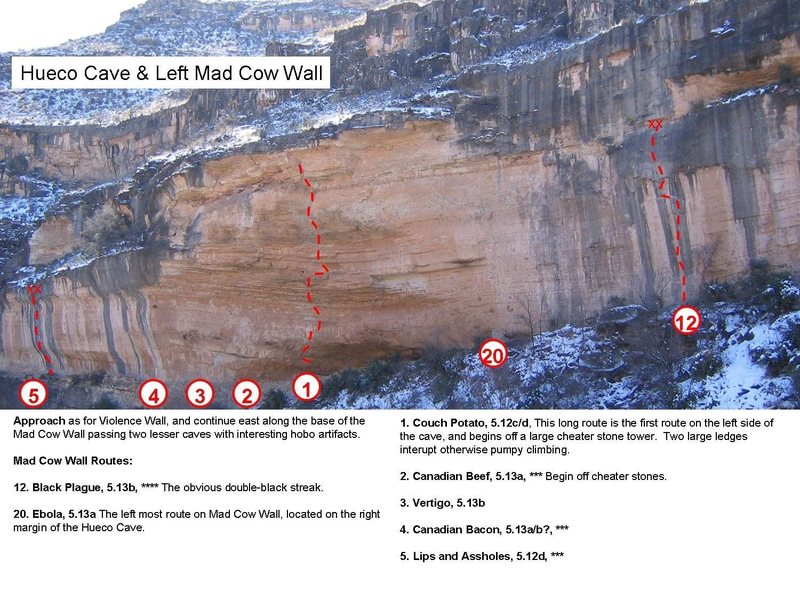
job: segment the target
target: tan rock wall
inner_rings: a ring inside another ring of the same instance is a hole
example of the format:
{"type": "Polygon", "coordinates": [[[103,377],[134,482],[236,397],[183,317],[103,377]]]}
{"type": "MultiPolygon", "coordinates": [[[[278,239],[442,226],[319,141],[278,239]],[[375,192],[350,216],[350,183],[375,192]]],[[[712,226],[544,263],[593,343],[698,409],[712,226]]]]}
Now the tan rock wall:
{"type": "Polygon", "coordinates": [[[47,264],[52,261],[71,252],[79,247],[81,241],[75,230],[73,223],[68,217],[60,216],[45,222],[32,236],[29,242],[29,254],[28,263],[33,264],[47,264]]]}
{"type": "MultiPolygon", "coordinates": [[[[47,281],[42,295],[47,344],[60,372],[117,371],[139,376],[209,377],[226,382],[244,376],[283,381],[304,366],[299,353],[314,318],[305,299],[305,278],[317,267],[315,237],[306,217],[306,190],[296,168],[301,161],[317,195],[313,208],[322,238],[321,251],[332,272],[311,289],[325,324],[311,348],[315,371],[326,373],[396,351],[418,350],[430,345],[469,345],[476,336],[526,331],[519,314],[526,296],[544,307],[543,323],[583,320],[616,296],[636,301],[648,286],[662,291],[669,306],[679,299],[678,271],[672,253],[674,215],[657,194],[653,178],[617,171],[604,145],[576,143],[562,147],[557,155],[535,151],[505,156],[478,153],[459,143],[456,130],[447,123],[416,122],[402,130],[374,129],[348,132],[311,148],[224,158],[204,164],[201,184],[192,185],[186,175],[177,175],[158,199],[172,249],[166,254],[149,251],[103,259],[84,270],[47,281]]],[[[723,165],[675,175],[675,184],[686,194],[685,249],[691,295],[696,298],[701,279],[735,277],[746,271],[752,252],[776,265],[794,265],[800,249],[797,106],[783,113],[791,119],[753,179],[756,192],[748,216],[737,210],[729,176],[723,165]]],[[[31,370],[41,362],[31,342],[32,315],[25,294],[7,293],[2,314],[2,370],[31,370]]]]}

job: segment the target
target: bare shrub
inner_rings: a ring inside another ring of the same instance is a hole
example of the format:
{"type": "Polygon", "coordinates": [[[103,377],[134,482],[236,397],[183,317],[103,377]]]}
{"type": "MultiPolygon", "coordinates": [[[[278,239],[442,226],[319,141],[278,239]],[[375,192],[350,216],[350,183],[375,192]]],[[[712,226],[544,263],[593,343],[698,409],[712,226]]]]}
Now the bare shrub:
{"type": "Polygon", "coordinates": [[[122,240],[127,232],[129,225],[128,219],[111,204],[105,204],[85,221],[81,233],[81,237],[84,242],[84,250],[96,254],[104,247],[122,240]]]}

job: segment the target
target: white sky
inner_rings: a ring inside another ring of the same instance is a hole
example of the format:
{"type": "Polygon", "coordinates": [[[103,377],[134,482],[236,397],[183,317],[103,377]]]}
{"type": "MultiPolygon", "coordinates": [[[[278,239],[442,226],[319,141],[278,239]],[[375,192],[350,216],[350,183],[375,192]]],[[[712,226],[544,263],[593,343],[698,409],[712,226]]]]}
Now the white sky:
{"type": "MultiPolygon", "coordinates": [[[[2,0],[3,6],[0,16],[0,52],[12,52],[22,50],[30,50],[58,45],[69,40],[101,32],[118,20],[120,13],[130,8],[143,4],[145,0],[2,0]]],[[[275,0],[286,4],[300,0],[275,0]]]]}
{"type": "Polygon", "coordinates": [[[12,0],[5,2],[0,20],[0,51],[27,50],[56,45],[75,38],[101,32],[109,25],[117,21],[120,13],[129,8],[140,4],[145,0],[12,0]]]}

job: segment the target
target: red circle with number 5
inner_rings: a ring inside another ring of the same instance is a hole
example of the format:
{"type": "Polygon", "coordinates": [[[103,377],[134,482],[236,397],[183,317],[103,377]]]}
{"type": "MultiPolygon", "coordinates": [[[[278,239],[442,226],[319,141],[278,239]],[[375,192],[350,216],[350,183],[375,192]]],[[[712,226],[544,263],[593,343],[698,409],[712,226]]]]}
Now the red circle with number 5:
{"type": "Polygon", "coordinates": [[[185,390],[185,396],[189,404],[195,408],[207,408],[213,401],[215,394],[214,389],[212,384],[206,380],[200,378],[192,381],[188,384],[185,390]]]}
{"type": "Polygon", "coordinates": [[[232,396],[235,403],[240,407],[246,409],[252,408],[259,404],[262,398],[262,392],[260,386],[256,381],[245,379],[237,382],[232,389],[232,396]]]}
{"type": "Polygon", "coordinates": [[[498,368],[504,365],[508,358],[508,349],[505,343],[495,338],[489,338],[481,344],[478,353],[481,363],[485,366],[491,368],[498,368]]]}
{"type": "Polygon", "coordinates": [[[166,403],[168,395],[168,388],[160,379],[149,379],[142,383],[139,389],[139,401],[147,408],[159,408],[166,403]]]}
{"type": "Polygon", "coordinates": [[[672,327],[679,333],[687,336],[696,333],[699,329],[702,323],[702,318],[698,309],[690,305],[683,305],[674,311],[672,318],[672,327]]]}
{"type": "Polygon", "coordinates": [[[319,377],[310,372],[304,372],[297,375],[293,381],[292,386],[292,390],[297,399],[303,402],[311,402],[317,399],[321,393],[322,389],[322,383],[319,377]]]}
{"type": "Polygon", "coordinates": [[[28,379],[20,387],[18,391],[18,396],[21,403],[28,408],[32,408],[37,409],[42,407],[46,403],[48,395],[48,390],[46,385],[43,381],[36,379],[28,379]]]}

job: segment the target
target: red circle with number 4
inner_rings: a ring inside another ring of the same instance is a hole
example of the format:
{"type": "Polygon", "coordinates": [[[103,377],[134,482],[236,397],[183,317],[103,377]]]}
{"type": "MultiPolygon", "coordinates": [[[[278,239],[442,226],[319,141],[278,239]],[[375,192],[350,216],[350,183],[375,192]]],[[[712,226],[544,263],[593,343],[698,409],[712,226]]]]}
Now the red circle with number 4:
{"type": "Polygon", "coordinates": [[[149,379],[142,383],[139,389],[139,401],[147,408],[159,408],[166,403],[168,395],[168,388],[160,379],[149,379]]]}
{"type": "Polygon", "coordinates": [[[189,404],[195,408],[206,408],[212,404],[215,394],[215,392],[212,384],[206,380],[199,378],[190,382],[185,389],[185,396],[189,404]]]}
{"type": "Polygon", "coordinates": [[[508,349],[505,343],[495,338],[489,338],[481,344],[478,353],[481,363],[485,366],[491,368],[497,368],[503,366],[506,362],[508,358],[508,349]]]}
{"type": "Polygon", "coordinates": [[[28,408],[32,408],[37,409],[42,407],[46,403],[48,395],[48,390],[46,385],[43,381],[36,379],[31,379],[25,381],[20,387],[18,391],[18,395],[20,402],[28,408]]]}
{"type": "Polygon", "coordinates": [[[318,398],[322,390],[322,383],[319,377],[310,372],[305,372],[297,375],[293,381],[292,386],[292,390],[297,399],[303,402],[311,402],[318,398]]]}
{"type": "Polygon", "coordinates": [[[259,404],[262,398],[262,392],[259,384],[253,380],[245,379],[237,382],[232,389],[232,396],[235,403],[240,407],[246,409],[252,408],[259,404]]]}
{"type": "Polygon", "coordinates": [[[683,305],[674,311],[672,318],[672,325],[676,332],[687,336],[696,333],[699,329],[702,323],[702,318],[698,309],[690,305],[683,305]]]}

